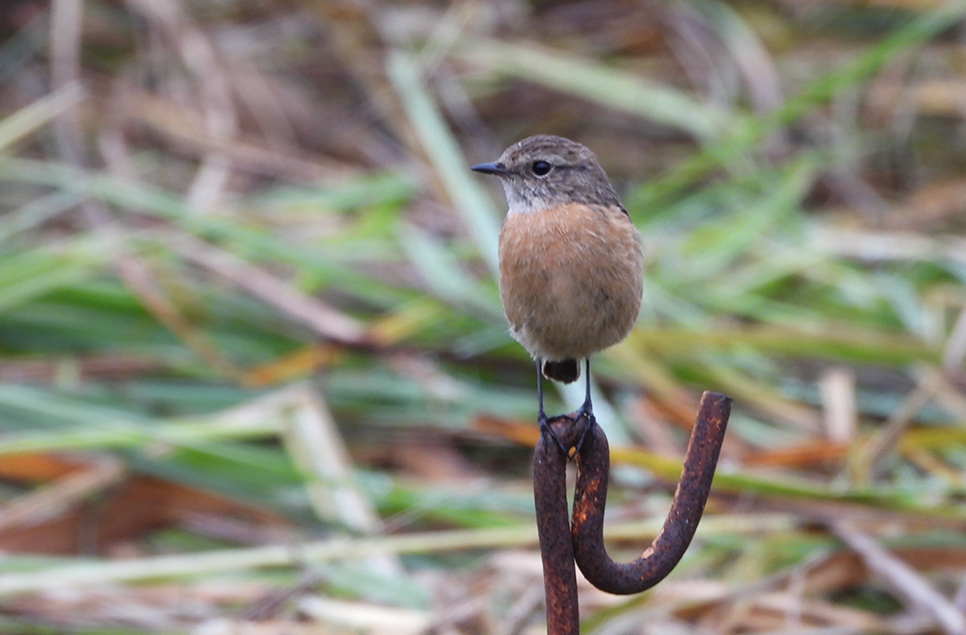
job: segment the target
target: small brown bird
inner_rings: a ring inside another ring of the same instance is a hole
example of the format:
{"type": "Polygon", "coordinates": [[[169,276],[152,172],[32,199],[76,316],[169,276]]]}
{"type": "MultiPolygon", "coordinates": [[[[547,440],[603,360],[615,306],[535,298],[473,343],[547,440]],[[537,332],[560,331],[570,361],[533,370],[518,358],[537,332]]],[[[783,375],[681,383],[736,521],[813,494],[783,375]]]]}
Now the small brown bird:
{"type": "Polygon", "coordinates": [[[579,378],[579,359],[586,359],[586,396],[580,412],[592,416],[589,356],[623,340],[632,329],[640,310],[643,288],[643,253],[638,233],[595,155],[585,146],[561,137],[537,134],[510,146],[496,162],[473,165],[473,171],[496,175],[504,186],[509,208],[499,236],[499,291],[511,335],[528,350],[538,364],[538,420],[542,429],[549,429],[543,407],[542,376],[569,384],[579,378]]]}

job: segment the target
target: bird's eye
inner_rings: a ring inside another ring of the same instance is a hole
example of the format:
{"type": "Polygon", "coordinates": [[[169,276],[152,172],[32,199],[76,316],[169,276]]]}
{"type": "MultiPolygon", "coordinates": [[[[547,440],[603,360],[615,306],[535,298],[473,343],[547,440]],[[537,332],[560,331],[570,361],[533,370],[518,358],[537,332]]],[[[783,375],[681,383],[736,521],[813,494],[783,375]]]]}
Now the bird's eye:
{"type": "Polygon", "coordinates": [[[542,160],[538,160],[533,163],[531,167],[533,174],[537,176],[543,176],[549,173],[552,167],[550,163],[542,160]]]}

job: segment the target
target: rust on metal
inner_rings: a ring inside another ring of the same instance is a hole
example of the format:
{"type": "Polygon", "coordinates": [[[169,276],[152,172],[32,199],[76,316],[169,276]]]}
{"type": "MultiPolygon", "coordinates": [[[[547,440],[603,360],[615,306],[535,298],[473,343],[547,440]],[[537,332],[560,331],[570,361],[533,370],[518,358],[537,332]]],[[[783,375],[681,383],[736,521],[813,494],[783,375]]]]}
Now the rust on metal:
{"type": "MultiPolygon", "coordinates": [[[[646,590],[667,576],[684,554],[692,539],[708,497],[718,457],[730,414],[731,399],[716,393],[704,392],[695,424],[685,455],[683,471],[673,498],[671,509],[662,529],[647,550],[634,562],[619,565],[607,555],[603,539],[603,522],[609,467],[609,449],[606,437],[596,422],[592,422],[576,454],[578,473],[571,531],[574,558],[583,575],[597,588],[613,594],[632,594],[646,590]]],[[[561,455],[555,445],[545,452],[561,455]]]]}

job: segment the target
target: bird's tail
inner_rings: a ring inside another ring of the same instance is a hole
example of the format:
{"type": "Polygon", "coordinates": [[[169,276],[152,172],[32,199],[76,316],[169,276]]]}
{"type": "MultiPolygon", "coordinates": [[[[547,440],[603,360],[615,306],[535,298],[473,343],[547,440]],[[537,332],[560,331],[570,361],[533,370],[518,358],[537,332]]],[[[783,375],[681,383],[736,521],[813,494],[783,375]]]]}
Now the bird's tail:
{"type": "Polygon", "coordinates": [[[551,379],[565,383],[571,383],[577,380],[580,374],[580,367],[577,359],[571,358],[570,359],[551,361],[544,361],[542,367],[542,373],[546,378],[551,379]]]}

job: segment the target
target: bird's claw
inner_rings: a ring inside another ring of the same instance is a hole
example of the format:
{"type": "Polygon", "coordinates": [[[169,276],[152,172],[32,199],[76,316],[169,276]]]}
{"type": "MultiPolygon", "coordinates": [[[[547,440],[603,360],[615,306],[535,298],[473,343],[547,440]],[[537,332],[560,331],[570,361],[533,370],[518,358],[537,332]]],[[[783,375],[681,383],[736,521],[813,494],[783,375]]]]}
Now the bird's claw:
{"type": "Polygon", "coordinates": [[[549,435],[563,454],[569,456],[568,450],[564,444],[550,426],[548,417],[542,410],[538,414],[538,422],[541,435],[549,435]]]}
{"type": "Polygon", "coordinates": [[[575,420],[585,419],[585,424],[577,441],[574,446],[575,452],[579,452],[588,433],[596,423],[591,402],[588,398],[577,412],[577,416],[575,420]]]}

